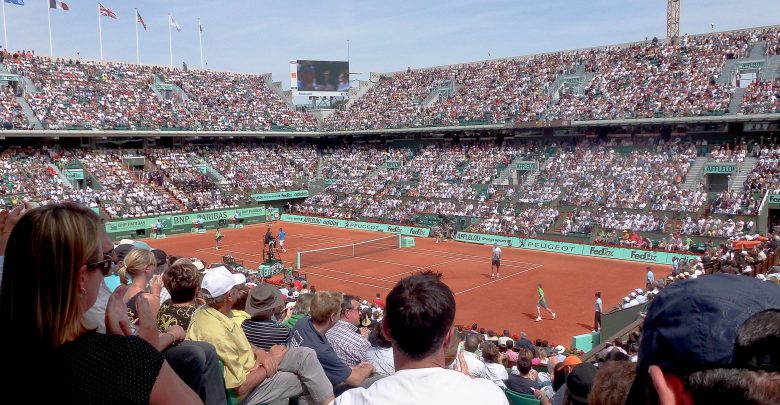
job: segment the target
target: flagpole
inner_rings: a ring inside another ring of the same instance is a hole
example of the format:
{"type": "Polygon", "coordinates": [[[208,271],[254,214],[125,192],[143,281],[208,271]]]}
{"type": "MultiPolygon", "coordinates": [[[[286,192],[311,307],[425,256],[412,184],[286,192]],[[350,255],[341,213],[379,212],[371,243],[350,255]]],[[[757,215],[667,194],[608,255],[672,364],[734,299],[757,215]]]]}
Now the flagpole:
{"type": "Polygon", "coordinates": [[[4,40],[5,50],[9,52],[10,52],[8,45],[7,31],[6,24],[6,20],[5,5],[4,7],[5,1],[3,0],[2,3],[3,24],[4,36],[4,40]]]}
{"type": "Polygon", "coordinates": [[[51,23],[51,9],[50,4],[47,4],[48,25],[49,33],[50,57],[51,55],[53,58],[52,32],[51,23]]]}
{"type": "Polygon", "coordinates": [[[169,67],[173,69],[173,65],[172,44],[172,33],[171,31],[172,19],[170,14],[168,14],[168,18],[169,44],[169,54],[170,58],[169,67]]]}
{"type": "Polygon", "coordinates": [[[199,38],[200,56],[201,68],[203,71],[204,67],[203,51],[202,40],[202,28],[200,18],[198,18],[198,34],[199,38]]]}
{"type": "Polygon", "coordinates": [[[140,64],[140,54],[139,45],[138,24],[138,18],[139,14],[136,7],[135,11],[136,13],[135,23],[134,21],[135,29],[136,48],[137,64],[141,65],[140,64]]]}
{"type": "Polygon", "coordinates": [[[102,25],[100,9],[100,3],[98,3],[98,12],[99,32],[100,57],[101,62],[103,59],[103,51],[102,30],[102,25]]]}

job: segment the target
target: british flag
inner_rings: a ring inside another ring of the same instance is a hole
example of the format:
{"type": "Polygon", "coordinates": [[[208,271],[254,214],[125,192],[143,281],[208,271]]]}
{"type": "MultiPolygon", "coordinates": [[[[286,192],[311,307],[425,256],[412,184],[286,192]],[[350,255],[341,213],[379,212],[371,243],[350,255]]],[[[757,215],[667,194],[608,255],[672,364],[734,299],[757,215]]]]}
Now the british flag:
{"type": "Polygon", "coordinates": [[[110,18],[117,19],[116,15],[110,8],[106,7],[100,3],[99,4],[99,12],[101,16],[105,16],[110,18]]]}

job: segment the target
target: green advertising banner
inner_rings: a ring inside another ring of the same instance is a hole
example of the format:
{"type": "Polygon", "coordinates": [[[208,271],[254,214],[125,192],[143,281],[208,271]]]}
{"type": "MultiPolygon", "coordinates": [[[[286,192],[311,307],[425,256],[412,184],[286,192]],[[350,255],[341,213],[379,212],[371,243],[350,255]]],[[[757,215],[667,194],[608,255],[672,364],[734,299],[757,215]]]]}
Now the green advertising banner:
{"type": "Polygon", "coordinates": [[[706,164],[703,171],[707,174],[730,174],[736,172],[736,165],[733,163],[714,163],[710,164],[706,164]]]}
{"type": "Polygon", "coordinates": [[[738,69],[743,69],[760,68],[764,66],[765,62],[765,60],[761,59],[763,60],[757,60],[741,62],[738,63],[738,69]]]}
{"type": "Polygon", "coordinates": [[[402,165],[402,163],[401,161],[393,160],[387,160],[385,164],[386,168],[389,169],[400,169],[402,165]]]}
{"type": "Polygon", "coordinates": [[[472,243],[489,244],[496,243],[503,246],[508,246],[526,249],[603,258],[653,263],[658,264],[671,264],[674,258],[690,260],[700,256],[695,255],[655,251],[641,250],[607,246],[599,246],[533,239],[528,239],[497,235],[480,234],[464,232],[457,232],[455,240],[472,243]]]}
{"type": "Polygon", "coordinates": [[[328,218],[312,217],[297,215],[282,214],[280,219],[283,221],[318,225],[349,229],[364,230],[371,231],[397,233],[404,235],[425,237],[429,236],[430,230],[426,228],[384,224],[344,220],[328,218]]]}
{"type": "Polygon", "coordinates": [[[85,177],[84,172],[82,169],[67,169],[63,171],[65,176],[68,180],[84,180],[85,177]]]}
{"type": "Polygon", "coordinates": [[[768,205],[770,209],[780,209],[780,194],[770,194],[768,197],[768,205]]]}
{"type": "Polygon", "coordinates": [[[522,161],[513,164],[515,169],[515,170],[522,171],[537,171],[538,169],[538,163],[534,161],[522,161]]]}
{"type": "Polygon", "coordinates": [[[20,80],[18,75],[10,74],[0,74],[0,81],[18,82],[20,80]]]}
{"type": "Polygon", "coordinates": [[[110,233],[131,232],[141,229],[150,229],[159,219],[164,229],[170,229],[174,227],[189,226],[199,217],[203,218],[205,223],[216,222],[223,219],[227,220],[233,217],[236,212],[240,212],[241,218],[248,220],[254,220],[264,218],[266,214],[266,207],[251,207],[231,210],[208,211],[202,212],[139,218],[124,220],[111,221],[106,224],[106,231],[110,233]]]}
{"type": "Polygon", "coordinates": [[[298,190],[294,191],[278,192],[273,193],[253,194],[251,196],[254,200],[259,202],[264,201],[271,201],[280,200],[301,198],[305,198],[309,196],[308,190],[298,190]]]}

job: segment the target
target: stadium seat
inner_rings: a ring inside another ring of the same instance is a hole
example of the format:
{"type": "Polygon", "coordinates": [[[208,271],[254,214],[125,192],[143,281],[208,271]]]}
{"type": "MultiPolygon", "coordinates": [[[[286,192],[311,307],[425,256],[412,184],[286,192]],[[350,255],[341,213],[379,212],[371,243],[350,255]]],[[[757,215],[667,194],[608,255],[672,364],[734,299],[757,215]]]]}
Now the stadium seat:
{"type": "Polygon", "coordinates": [[[510,405],[540,405],[541,401],[534,396],[530,395],[523,394],[513,391],[509,389],[505,389],[505,393],[509,401],[510,405]]]}

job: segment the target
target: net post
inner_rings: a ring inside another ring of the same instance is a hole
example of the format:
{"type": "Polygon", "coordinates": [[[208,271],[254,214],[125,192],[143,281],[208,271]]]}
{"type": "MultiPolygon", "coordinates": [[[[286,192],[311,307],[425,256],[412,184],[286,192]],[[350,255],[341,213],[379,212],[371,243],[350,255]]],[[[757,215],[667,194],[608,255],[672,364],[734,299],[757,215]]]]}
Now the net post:
{"type": "Polygon", "coordinates": [[[397,234],[398,244],[398,248],[401,249],[403,247],[402,242],[402,234],[398,233],[400,234],[397,234]]]}
{"type": "Polygon", "coordinates": [[[296,269],[299,270],[301,269],[301,256],[300,252],[297,252],[296,255],[296,269]]]}

